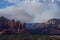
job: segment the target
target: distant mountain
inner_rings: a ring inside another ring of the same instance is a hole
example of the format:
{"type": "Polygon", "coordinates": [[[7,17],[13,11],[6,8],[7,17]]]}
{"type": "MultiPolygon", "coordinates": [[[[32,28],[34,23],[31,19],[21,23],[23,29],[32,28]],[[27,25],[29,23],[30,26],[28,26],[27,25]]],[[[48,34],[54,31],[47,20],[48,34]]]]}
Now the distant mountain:
{"type": "Polygon", "coordinates": [[[52,35],[60,35],[60,19],[54,19],[56,18],[51,19],[46,22],[42,23],[23,23],[25,22],[21,23],[20,21],[16,21],[13,19],[14,20],[9,20],[9,19],[2,16],[0,18],[0,34],[21,34],[19,33],[26,34],[39,34],[52,35]]]}
{"type": "Polygon", "coordinates": [[[16,21],[13,19],[14,20],[10,20],[6,18],[3,16],[1,16],[0,19],[0,34],[17,34],[24,33],[22,34],[29,33],[27,34],[31,33],[31,31],[27,29],[26,28],[26,23],[25,22],[21,23],[20,21],[16,21]]]}
{"type": "Polygon", "coordinates": [[[52,34],[50,35],[55,35],[59,34],[60,36],[60,19],[53,19],[55,18],[51,19],[48,21],[44,23],[36,23],[32,26],[33,30],[32,28],[32,33],[39,34],[50,34],[48,35],[52,34]]]}
{"type": "Polygon", "coordinates": [[[0,19],[0,23],[3,22],[10,20],[8,19],[3,16],[1,16],[0,19]]]}

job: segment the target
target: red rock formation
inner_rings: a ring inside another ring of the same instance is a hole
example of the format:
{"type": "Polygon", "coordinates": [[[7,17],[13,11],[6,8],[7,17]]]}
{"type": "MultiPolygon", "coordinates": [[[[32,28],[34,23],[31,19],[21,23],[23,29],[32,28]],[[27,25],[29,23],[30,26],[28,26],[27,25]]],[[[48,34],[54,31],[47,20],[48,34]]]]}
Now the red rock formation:
{"type": "Polygon", "coordinates": [[[12,20],[8,22],[8,26],[10,29],[14,28],[15,25],[13,21],[12,20]]]}
{"type": "Polygon", "coordinates": [[[25,31],[26,29],[26,23],[23,22],[22,24],[22,28],[21,31],[25,31]]]}
{"type": "MultiPolygon", "coordinates": [[[[0,16],[0,28],[1,26],[0,30],[0,34],[14,34],[23,32],[27,32],[26,27],[26,23],[23,22],[22,24],[20,21],[10,20],[2,16],[1,18],[0,16]]],[[[28,29],[28,31],[29,31],[29,30],[28,29]]]]}
{"type": "Polygon", "coordinates": [[[60,28],[60,24],[58,24],[57,27],[60,28]]]}
{"type": "Polygon", "coordinates": [[[18,33],[21,31],[22,27],[22,23],[20,21],[16,21],[15,26],[16,29],[18,33]]]}

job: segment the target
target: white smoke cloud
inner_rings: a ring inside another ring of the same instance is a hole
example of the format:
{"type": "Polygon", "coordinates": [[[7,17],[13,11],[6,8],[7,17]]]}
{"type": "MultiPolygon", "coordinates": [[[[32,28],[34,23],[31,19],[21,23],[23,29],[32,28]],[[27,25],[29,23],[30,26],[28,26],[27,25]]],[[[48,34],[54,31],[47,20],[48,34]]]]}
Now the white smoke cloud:
{"type": "MultiPolygon", "coordinates": [[[[50,3],[48,4],[44,4],[44,9],[42,10],[44,10],[40,15],[36,15],[34,19],[33,18],[33,22],[37,23],[44,22],[48,21],[49,19],[56,18],[60,18],[60,16],[57,16],[60,14],[59,9],[56,3],[50,3]]],[[[42,4],[43,6],[43,3],[42,4]]]]}
{"type": "Polygon", "coordinates": [[[8,1],[14,3],[16,2],[16,5],[14,6],[9,6],[11,7],[8,6],[7,8],[3,9],[0,10],[0,14],[12,19],[15,19],[23,21],[30,23],[32,22],[33,23],[39,23],[47,21],[52,18],[60,18],[59,12],[60,14],[59,9],[57,5],[55,1],[55,3],[40,3],[39,1],[33,0],[34,1],[24,0],[23,2],[19,2],[19,0],[14,1],[16,0],[13,1],[11,0],[8,1]]]}
{"type": "Polygon", "coordinates": [[[8,7],[4,9],[1,9],[0,12],[0,16],[4,16],[10,19],[21,20],[19,21],[31,22],[32,18],[32,17],[25,12],[23,8],[17,8],[13,6],[14,7],[8,7]]]}
{"type": "Polygon", "coordinates": [[[9,2],[14,3],[18,2],[18,0],[6,0],[9,2]]]}

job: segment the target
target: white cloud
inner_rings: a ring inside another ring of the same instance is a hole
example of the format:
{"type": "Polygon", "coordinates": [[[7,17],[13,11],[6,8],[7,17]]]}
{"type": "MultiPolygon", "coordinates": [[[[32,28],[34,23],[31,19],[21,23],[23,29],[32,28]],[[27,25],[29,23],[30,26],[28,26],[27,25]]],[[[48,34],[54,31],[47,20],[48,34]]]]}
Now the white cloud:
{"type": "Polygon", "coordinates": [[[23,21],[27,22],[31,22],[32,17],[26,13],[24,9],[22,8],[17,8],[13,6],[14,7],[8,7],[4,9],[1,9],[0,12],[0,16],[4,16],[10,19],[20,20],[23,21]]]}
{"type": "Polygon", "coordinates": [[[19,0],[6,0],[9,2],[13,2],[11,3],[16,2],[19,0]]]}
{"type": "Polygon", "coordinates": [[[38,3],[27,3],[25,2],[23,6],[26,11],[27,13],[28,11],[28,14],[32,16],[36,16],[36,15],[40,14],[43,9],[43,5],[37,2],[38,3]]]}
{"type": "Polygon", "coordinates": [[[8,15],[8,18],[15,19],[27,22],[37,23],[44,22],[52,18],[60,18],[59,11],[59,9],[56,3],[48,3],[50,4],[44,3],[36,2],[36,0],[33,1],[35,2],[31,1],[33,2],[29,2],[26,0],[20,3],[20,2],[17,1],[19,0],[10,0],[9,2],[15,3],[16,2],[17,2],[15,6],[9,6],[11,7],[8,6],[7,8],[3,9],[0,10],[0,14],[3,15],[7,17],[8,15]],[[59,15],[59,16],[58,17],[58,15],[59,15]]]}
{"type": "MultiPolygon", "coordinates": [[[[49,19],[56,18],[60,18],[58,15],[59,15],[59,9],[56,3],[52,3],[48,4],[44,4],[44,9],[42,10],[44,10],[40,15],[36,15],[34,19],[33,18],[33,22],[37,23],[44,22],[48,21],[49,19]]],[[[43,4],[42,3],[42,5],[43,5],[43,4]]]]}

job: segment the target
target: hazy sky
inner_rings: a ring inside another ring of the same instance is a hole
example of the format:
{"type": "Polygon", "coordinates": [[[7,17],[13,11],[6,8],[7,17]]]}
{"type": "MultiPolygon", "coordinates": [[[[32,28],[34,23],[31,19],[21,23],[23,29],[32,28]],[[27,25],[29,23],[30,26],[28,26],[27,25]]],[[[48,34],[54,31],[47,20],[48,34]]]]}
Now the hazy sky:
{"type": "Polygon", "coordinates": [[[39,23],[44,22],[52,18],[60,18],[60,0],[0,0],[0,16],[4,16],[10,19],[13,19],[27,22],[28,23],[32,23],[30,22],[35,23],[39,23]]]}

